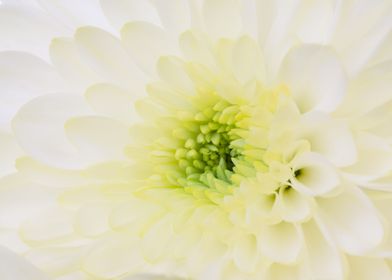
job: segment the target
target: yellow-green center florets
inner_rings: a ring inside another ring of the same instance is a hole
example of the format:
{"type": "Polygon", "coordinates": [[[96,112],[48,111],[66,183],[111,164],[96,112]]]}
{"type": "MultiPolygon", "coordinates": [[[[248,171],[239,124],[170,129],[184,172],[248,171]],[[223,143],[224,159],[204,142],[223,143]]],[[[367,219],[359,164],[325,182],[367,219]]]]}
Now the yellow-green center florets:
{"type": "Polygon", "coordinates": [[[181,145],[175,152],[175,158],[182,173],[182,178],[179,178],[179,183],[184,186],[190,186],[195,184],[210,187],[212,178],[221,180],[230,184],[230,179],[233,173],[233,169],[235,164],[235,159],[241,157],[241,142],[239,137],[235,132],[237,127],[235,122],[241,118],[241,112],[239,106],[235,105],[231,105],[224,101],[220,101],[213,106],[207,108],[201,112],[196,113],[191,121],[186,125],[189,138],[183,140],[181,145]]]}

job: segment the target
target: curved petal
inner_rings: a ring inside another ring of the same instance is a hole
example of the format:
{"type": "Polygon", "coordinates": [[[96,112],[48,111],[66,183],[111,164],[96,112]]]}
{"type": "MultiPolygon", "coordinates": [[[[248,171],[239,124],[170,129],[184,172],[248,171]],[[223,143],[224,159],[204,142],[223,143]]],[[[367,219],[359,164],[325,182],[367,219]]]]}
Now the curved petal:
{"type": "Polygon", "coordinates": [[[158,26],[145,22],[134,22],[128,23],[121,29],[121,37],[122,41],[134,60],[139,66],[142,69],[148,74],[153,75],[156,73],[156,64],[160,56],[168,55],[176,53],[176,48],[166,32],[158,26]]]}
{"type": "Polygon", "coordinates": [[[288,85],[292,95],[302,113],[315,110],[326,112],[332,112],[340,103],[345,94],[347,81],[345,73],[336,54],[332,49],[324,46],[316,45],[305,45],[290,49],[281,65],[279,76],[280,81],[288,85]]]}
{"type": "Polygon", "coordinates": [[[3,280],[49,280],[50,278],[27,261],[23,258],[18,256],[12,252],[0,246],[0,257],[1,261],[0,266],[0,274],[3,280]]]}
{"type": "Polygon", "coordinates": [[[337,167],[347,166],[356,162],[357,158],[357,150],[352,133],[343,121],[334,120],[326,115],[314,112],[306,114],[301,118],[301,122],[298,128],[298,138],[303,138],[310,142],[312,152],[313,151],[323,155],[337,167]]]}
{"type": "Polygon", "coordinates": [[[296,261],[302,249],[303,245],[303,241],[302,236],[298,228],[294,225],[290,223],[281,222],[281,223],[269,226],[263,228],[259,236],[257,237],[259,242],[258,244],[260,252],[265,256],[272,261],[280,263],[291,263],[296,261]]]}
{"type": "Polygon", "coordinates": [[[266,79],[265,78],[265,67],[260,47],[252,38],[245,36],[239,39],[235,44],[233,48],[233,70],[234,74],[238,81],[244,84],[254,79],[259,80],[264,83],[266,79]]]}
{"type": "Polygon", "coordinates": [[[278,203],[279,207],[280,214],[283,220],[290,222],[297,222],[306,220],[312,214],[312,210],[311,201],[306,197],[292,188],[280,188],[279,197],[278,203]]]}
{"type": "Polygon", "coordinates": [[[114,82],[127,87],[137,90],[143,90],[143,88],[145,77],[132,61],[121,42],[110,33],[98,28],[87,26],[78,29],[75,34],[75,42],[81,55],[81,59],[85,61],[91,68],[102,76],[104,82],[114,82]],[[135,84],[138,85],[135,89],[135,84]]]}
{"type": "Polygon", "coordinates": [[[152,0],[152,2],[155,6],[157,10],[162,23],[165,28],[174,38],[178,36],[178,34],[190,28],[190,13],[191,13],[188,1],[178,0],[171,0],[169,4],[165,2],[158,0],[152,0]]]}
{"type": "Polygon", "coordinates": [[[55,91],[64,90],[69,88],[64,81],[51,66],[41,59],[31,54],[22,52],[11,51],[0,52],[0,69],[1,73],[0,80],[0,85],[2,89],[0,93],[1,102],[0,103],[0,125],[8,129],[9,122],[21,106],[35,97],[55,91]]]}
{"type": "Polygon", "coordinates": [[[85,95],[89,105],[93,108],[95,112],[101,115],[110,117],[117,120],[124,122],[126,124],[132,124],[141,119],[138,116],[134,107],[134,103],[141,94],[137,93],[132,93],[124,89],[112,84],[108,84],[100,83],[92,86],[87,89],[85,95]]]}
{"type": "Polygon", "coordinates": [[[102,8],[105,15],[115,28],[119,29],[128,22],[133,21],[145,21],[160,25],[159,15],[153,5],[148,1],[132,0],[99,0],[102,8]]]}
{"type": "Polygon", "coordinates": [[[325,229],[331,234],[338,244],[345,252],[353,254],[360,254],[375,247],[382,242],[384,235],[384,227],[376,210],[367,197],[356,187],[346,186],[342,192],[336,196],[328,198],[317,198],[317,203],[319,207],[319,212],[321,220],[319,222],[321,226],[325,225],[325,229]]]}
{"type": "Polygon", "coordinates": [[[241,2],[237,0],[204,0],[202,9],[205,28],[208,33],[214,37],[218,38],[223,37],[237,37],[242,28],[241,6],[241,2]]]}
{"type": "Polygon", "coordinates": [[[54,38],[51,43],[49,49],[51,61],[54,66],[69,82],[71,84],[81,90],[82,90],[88,85],[94,82],[99,80],[99,75],[88,66],[89,65],[80,60],[80,55],[77,47],[74,40],[70,38],[54,38]]]}
{"type": "Polygon", "coordinates": [[[36,184],[31,183],[21,176],[17,175],[12,175],[7,177],[3,177],[0,181],[0,227],[9,228],[17,228],[27,219],[54,205],[55,203],[55,192],[51,193],[43,187],[36,184]]]}
{"type": "Polygon", "coordinates": [[[326,159],[319,155],[315,153],[308,152],[298,155],[292,162],[294,172],[294,176],[291,180],[292,186],[297,190],[302,193],[314,196],[325,194],[331,191],[337,187],[340,183],[340,179],[339,175],[337,171],[326,159]]]}
{"type": "Polygon", "coordinates": [[[345,167],[343,170],[350,179],[361,184],[370,180],[374,180],[386,175],[392,170],[392,150],[389,144],[382,138],[370,134],[362,133],[356,134],[356,143],[358,151],[358,160],[353,165],[345,167]]]}
{"type": "Polygon", "coordinates": [[[309,266],[310,274],[316,276],[322,276],[326,279],[344,279],[345,269],[345,265],[343,257],[336,246],[324,237],[323,234],[318,227],[316,223],[312,220],[302,226],[304,234],[304,238],[306,246],[306,262],[309,266]]]}
{"type": "Polygon", "coordinates": [[[73,116],[90,112],[84,102],[83,97],[70,94],[48,94],[34,99],[22,107],[12,122],[13,130],[19,144],[29,155],[45,163],[58,167],[72,167],[84,165],[88,163],[78,155],[75,148],[67,140],[65,135],[64,126],[67,119],[73,116]]]}
{"type": "Polygon", "coordinates": [[[96,245],[92,251],[84,258],[83,269],[89,273],[97,277],[110,279],[121,276],[127,273],[134,273],[139,270],[144,261],[140,257],[140,247],[135,239],[128,236],[119,236],[115,235],[108,239],[104,239],[101,243],[96,245]]]}
{"type": "Polygon", "coordinates": [[[366,280],[371,279],[388,280],[392,280],[392,273],[391,269],[385,260],[381,259],[364,257],[359,257],[351,256],[346,259],[348,259],[349,269],[348,280],[366,280]]]}
{"type": "Polygon", "coordinates": [[[130,138],[127,126],[115,120],[106,117],[94,116],[85,116],[83,117],[75,117],[69,120],[65,124],[65,131],[66,135],[72,144],[77,148],[80,155],[93,161],[116,160],[126,159],[124,151],[126,145],[130,143],[130,138]]]}
{"type": "Polygon", "coordinates": [[[0,42],[0,50],[11,50],[27,52],[34,54],[45,60],[49,60],[48,51],[47,47],[53,37],[70,35],[69,31],[34,4],[34,6],[26,5],[27,4],[13,5],[11,2],[10,5],[6,4],[1,5],[0,10],[0,33],[2,38],[0,42]]]}
{"type": "Polygon", "coordinates": [[[42,8],[46,10],[46,11],[64,24],[72,29],[82,26],[87,25],[93,25],[111,31],[111,27],[108,23],[104,15],[100,6],[99,0],[86,0],[82,1],[74,0],[38,0],[38,2],[42,8]]]}

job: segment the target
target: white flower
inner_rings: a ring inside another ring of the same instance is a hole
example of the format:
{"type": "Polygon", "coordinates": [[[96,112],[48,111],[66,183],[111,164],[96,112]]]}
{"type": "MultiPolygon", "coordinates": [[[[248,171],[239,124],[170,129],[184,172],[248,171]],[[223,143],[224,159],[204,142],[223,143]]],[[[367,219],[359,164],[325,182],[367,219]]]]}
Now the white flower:
{"type": "Polygon", "coordinates": [[[59,280],[100,279],[280,279],[317,280],[392,279],[391,262],[392,159],[391,134],[392,75],[391,62],[392,2],[385,0],[328,1],[208,0],[109,0],[72,2],[63,0],[3,1],[0,7],[0,176],[0,244],[18,252],[49,277],[59,280]]]}

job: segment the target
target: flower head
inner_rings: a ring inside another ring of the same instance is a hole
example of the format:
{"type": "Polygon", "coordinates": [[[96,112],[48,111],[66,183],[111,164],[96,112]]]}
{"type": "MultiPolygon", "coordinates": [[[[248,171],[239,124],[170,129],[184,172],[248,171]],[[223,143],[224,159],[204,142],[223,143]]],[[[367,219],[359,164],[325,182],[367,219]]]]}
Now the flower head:
{"type": "Polygon", "coordinates": [[[390,278],[390,224],[392,150],[389,130],[391,101],[390,36],[392,4],[388,1],[296,1],[289,3],[278,1],[205,0],[195,1],[100,1],[100,6],[89,1],[84,4],[71,5],[65,0],[14,3],[7,1],[0,8],[0,15],[8,20],[0,30],[6,50],[0,53],[0,80],[6,107],[2,115],[0,140],[7,152],[1,163],[4,176],[0,181],[0,242],[21,253],[36,266],[55,279],[126,279],[139,274],[147,278],[161,275],[189,279],[359,279],[390,278]],[[16,32],[19,26],[32,32],[16,32]],[[358,25],[358,15],[365,19],[358,25]]]}

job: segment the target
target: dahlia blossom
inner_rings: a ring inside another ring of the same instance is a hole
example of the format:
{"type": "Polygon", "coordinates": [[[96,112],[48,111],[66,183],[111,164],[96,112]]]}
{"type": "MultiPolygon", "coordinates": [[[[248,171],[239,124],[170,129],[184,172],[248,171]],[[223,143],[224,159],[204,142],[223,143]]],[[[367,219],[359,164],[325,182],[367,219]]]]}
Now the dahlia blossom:
{"type": "Polygon", "coordinates": [[[388,0],[166,0],[3,0],[0,10],[0,278],[8,280],[132,280],[137,279],[280,280],[392,280],[392,2],[388,0]]]}

